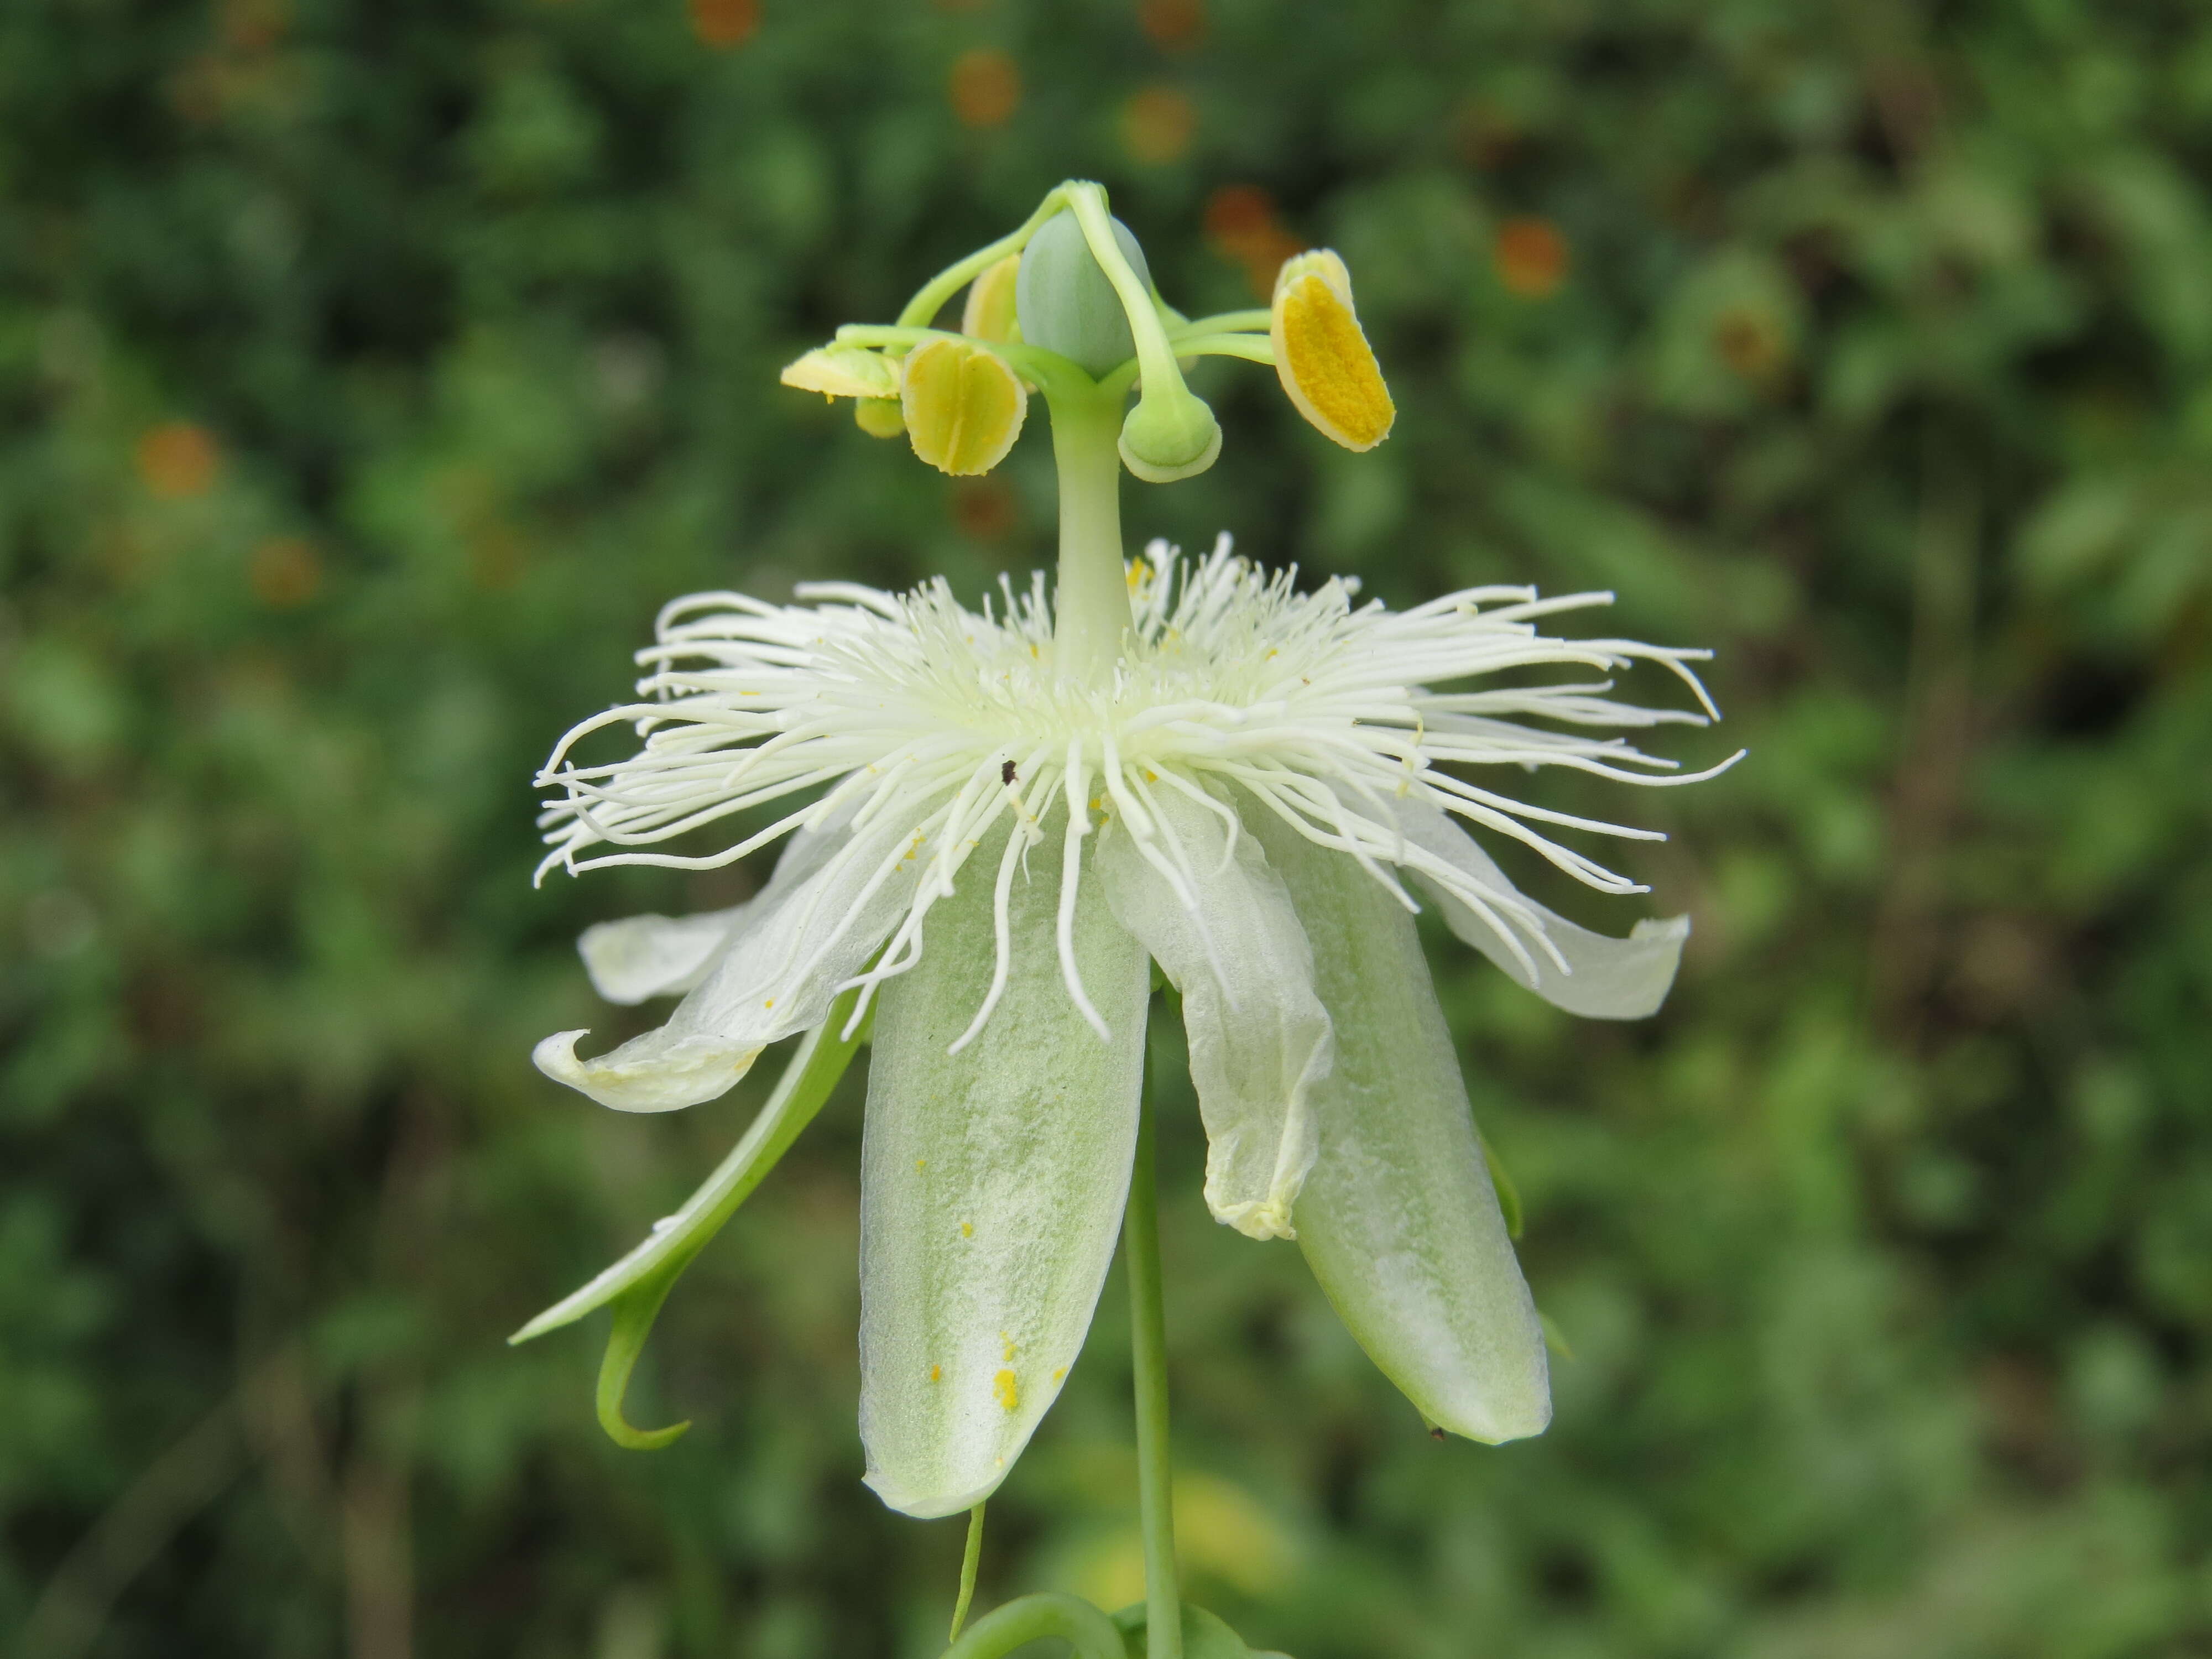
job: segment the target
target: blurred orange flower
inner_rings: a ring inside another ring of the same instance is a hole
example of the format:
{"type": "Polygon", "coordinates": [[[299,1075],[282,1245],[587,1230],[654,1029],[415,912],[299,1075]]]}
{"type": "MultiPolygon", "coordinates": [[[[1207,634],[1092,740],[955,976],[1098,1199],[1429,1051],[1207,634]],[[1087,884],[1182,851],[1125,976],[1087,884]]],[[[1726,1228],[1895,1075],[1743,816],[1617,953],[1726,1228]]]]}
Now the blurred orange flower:
{"type": "Polygon", "coordinates": [[[740,44],[752,34],[759,24],[759,0],[689,0],[690,19],[694,33],[702,43],[714,49],[727,49],[740,44]]]}
{"type": "Polygon", "coordinates": [[[1508,219],[1498,228],[1493,248],[1493,264],[1499,280],[1510,291],[1534,300],[1550,296],[1563,283],[1569,265],[1569,249],[1564,236],[1550,221],[1540,217],[1527,216],[1508,219]]]}
{"type": "Polygon", "coordinates": [[[1195,132],[1197,112],[1191,97],[1176,88],[1153,86],[1139,91],[1127,100],[1121,110],[1121,126],[1123,144],[1132,159],[1146,165],[1165,165],[1181,159],[1188,151],[1195,132]]]}
{"type": "Polygon", "coordinates": [[[249,586],[258,600],[275,610],[294,609],[313,599],[321,584],[321,562],[313,544],[295,535],[267,538],[256,546],[252,555],[248,572],[249,586]]]}
{"type": "Polygon", "coordinates": [[[1022,87],[1018,66],[1005,52],[981,47],[963,53],[953,64],[949,82],[949,97],[955,114],[963,125],[976,128],[997,126],[1010,118],[1020,103],[1022,87]]]}
{"type": "Polygon", "coordinates": [[[1265,298],[1273,293],[1275,276],[1283,262],[1305,246],[1280,222],[1273,198],[1265,190],[1252,185],[1231,185],[1217,190],[1208,200],[1204,218],[1206,234],[1219,253],[1243,264],[1255,293],[1265,298]]]}
{"type": "Polygon", "coordinates": [[[203,495],[211,487],[220,465],[220,453],[214,437],[203,428],[189,422],[171,422],[155,427],[142,435],[136,447],[135,461],[142,480],[149,492],[163,499],[188,499],[203,495]]]}
{"type": "Polygon", "coordinates": [[[1206,21],[1202,0],[1139,0],[1138,20],[1141,31],[1158,46],[1173,49],[1188,49],[1198,46],[1204,40],[1206,21]]]}

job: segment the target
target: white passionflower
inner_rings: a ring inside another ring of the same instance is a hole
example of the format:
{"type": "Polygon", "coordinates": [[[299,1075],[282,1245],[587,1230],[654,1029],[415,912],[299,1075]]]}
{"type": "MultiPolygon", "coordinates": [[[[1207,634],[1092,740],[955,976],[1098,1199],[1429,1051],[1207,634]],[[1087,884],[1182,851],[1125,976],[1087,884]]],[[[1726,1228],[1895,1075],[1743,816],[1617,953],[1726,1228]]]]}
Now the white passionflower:
{"type": "Polygon", "coordinates": [[[1256,1239],[1295,1238],[1347,1327],[1434,1426],[1492,1443],[1540,1431],[1551,1416],[1545,1350],[1412,919],[1422,899],[1518,983],[1576,1014],[1625,1019],[1655,1011],[1674,979],[1687,921],[1639,921],[1625,939],[1584,931],[1518,893],[1469,832],[1516,842],[1601,891],[1643,890],[1548,833],[1650,834],[1523,804],[1494,785],[1551,765],[1644,784],[1692,781],[1617,733],[1714,715],[1685,649],[1547,635],[1547,618],[1609,599],[1485,586],[1393,613],[1339,578],[1309,592],[1218,547],[1189,565],[1159,544],[1126,564],[1118,507],[1121,471],[1166,483],[1212,466],[1224,434],[1181,368],[1205,356],[1273,364],[1294,408],[1337,444],[1364,451],[1387,439],[1397,415],[1338,257],[1322,249],[1285,262],[1268,309],[1186,319],[1166,304],[1099,185],[1071,180],[1018,230],[939,272],[888,326],[850,325],[784,371],[790,385],[855,399],[860,423],[950,474],[989,471],[1019,437],[1035,391],[1048,407],[1060,494],[1058,578],[967,610],[939,580],[905,594],[814,583],[783,605],[718,592],[664,610],[637,697],[571,731],[545,767],[547,870],[629,863],[704,869],[782,848],[757,896],[726,911],[596,926],[580,942],[592,981],[613,1002],[682,998],[660,1027],[586,1059],[572,1030],[538,1046],[541,1069],[613,1108],[665,1111],[720,1097],[779,1038],[799,1037],[784,1076],[723,1164],[630,1254],[521,1329],[520,1341],[611,1306],[599,1414],[622,1444],[665,1445],[684,1425],[641,1432],[621,1414],[629,1370],[674,1280],[801,1132],[872,1028],[862,1171],[860,1423],[870,1483],[891,1506],[925,1517],[974,1507],[949,1659],[997,1659],[1046,1636],[1091,1659],[1228,1659],[1248,1650],[1222,1621],[1181,1600],[1174,1564],[1161,1288],[1143,1057],[1153,965],[1177,988],[1208,1153],[1203,1194],[1215,1217],[1256,1239]],[[981,1505],[1030,1437],[1083,1346],[1118,1231],[1127,1244],[1146,1601],[1113,1614],[1053,1592],[1017,1598],[960,1633],[981,1546],[981,1505]],[[1611,676],[1642,662],[1672,672],[1696,709],[1615,702],[1611,676]],[[629,726],[635,752],[601,761],[599,738],[629,726]],[[965,287],[961,333],[933,325],[965,287]]]}
{"type": "Polygon", "coordinates": [[[1120,1224],[1137,1133],[1150,962],[1178,988],[1209,1150],[1204,1195],[1215,1217],[1255,1238],[1295,1237],[1353,1334],[1433,1424],[1491,1443],[1539,1432],[1550,1417],[1544,1342],[1502,1218],[1413,921],[1419,893],[1514,980],[1576,1014],[1625,1019],[1652,1012],[1673,981],[1687,920],[1639,922],[1626,939],[1586,932],[1519,893],[1467,830],[1518,842],[1601,891],[1643,890],[1544,832],[1553,827],[1650,837],[1519,802],[1494,787],[1497,773],[1559,765],[1636,782],[1689,781],[1608,731],[1703,721],[1712,711],[1682,649],[1546,635],[1547,619],[1610,598],[1479,587],[1396,613],[1334,579],[1309,592],[1232,555],[1226,541],[1192,564],[1156,545],[1127,573],[1132,623],[1109,672],[1066,673],[1042,580],[969,611],[938,580],[906,595],[822,583],[784,606],[723,592],[681,599],[663,611],[638,696],[570,732],[544,770],[549,869],[638,863],[712,868],[786,842],[772,879],[746,904],[690,918],[642,916],[590,929],[580,949],[597,988],[617,1003],[681,994],[665,1024],[605,1054],[580,1059],[578,1030],[548,1037],[535,1055],[546,1073],[617,1109],[670,1110],[724,1094],[770,1042],[821,1026],[842,991],[878,999],[862,1172],[862,1425],[871,1483],[892,1506],[921,1516],[963,1510],[994,1488],[1051,1402],[1083,1342],[1120,1224]],[[1673,671],[1702,713],[1614,702],[1607,676],[1641,661],[1673,671]],[[713,851],[685,854],[661,844],[772,804],[774,822],[713,851]],[[634,724],[642,747],[604,764],[573,758],[584,738],[634,724]],[[1526,670],[1568,669],[1567,684],[1531,685],[1526,670]]]}

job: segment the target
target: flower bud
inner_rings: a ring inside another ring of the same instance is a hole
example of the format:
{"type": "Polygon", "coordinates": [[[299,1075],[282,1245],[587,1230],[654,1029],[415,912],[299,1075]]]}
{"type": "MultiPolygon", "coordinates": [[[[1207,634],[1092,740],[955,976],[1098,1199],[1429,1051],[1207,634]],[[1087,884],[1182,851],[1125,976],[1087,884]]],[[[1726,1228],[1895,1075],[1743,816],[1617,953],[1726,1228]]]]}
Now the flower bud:
{"type": "Polygon", "coordinates": [[[820,393],[830,398],[890,398],[899,396],[900,375],[898,364],[877,352],[860,347],[835,343],[807,352],[781,371],[781,384],[820,393]]]}
{"type": "Polygon", "coordinates": [[[1370,449],[1388,436],[1395,420],[1395,406],[1354,310],[1348,271],[1338,254],[1322,248],[1286,259],[1278,275],[1273,301],[1270,333],[1278,374],[1286,393],[1304,418],[1335,442],[1356,452],[1370,449]]]}
{"type": "Polygon", "coordinates": [[[867,435],[885,439],[899,437],[905,430],[903,412],[900,400],[862,398],[854,401],[855,424],[867,435]]]}
{"type": "Polygon", "coordinates": [[[960,331],[972,337],[1000,343],[1013,342],[1019,337],[1016,319],[1018,275],[1021,262],[1019,254],[1012,254],[988,267],[971,282],[963,310],[960,331]]]}
{"type": "Polygon", "coordinates": [[[1028,390],[1007,365],[990,350],[960,340],[939,338],[916,349],[905,358],[901,400],[905,427],[916,455],[949,475],[967,476],[988,472],[1005,457],[1020,431],[1026,412],[1028,390]]]}
{"type": "Polygon", "coordinates": [[[1118,446],[1121,459],[1132,473],[1148,483],[1169,483],[1202,473],[1212,465],[1223,444],[1220,428],[1208,404],[1187,391],[1178,388],[1171,392],[1141,398],[1124,422],[1118,446]]]}
{"type": "MultiPolygon", "coordinates": [[[[1023,341],[1069,358],[1094,377],[1102,376],[1135,356],[1134,339],[1121,298],[1091,251],[1074,213],[1062,212],[1046,221],[1032,235],[1020,258],[1017,282],[1017,312],[1023,341]]],[[[1119,249],[1149,293],[1152,280],[1140,247],[1125,226],[1116,220],[1111,225],[1119,249]]]]}

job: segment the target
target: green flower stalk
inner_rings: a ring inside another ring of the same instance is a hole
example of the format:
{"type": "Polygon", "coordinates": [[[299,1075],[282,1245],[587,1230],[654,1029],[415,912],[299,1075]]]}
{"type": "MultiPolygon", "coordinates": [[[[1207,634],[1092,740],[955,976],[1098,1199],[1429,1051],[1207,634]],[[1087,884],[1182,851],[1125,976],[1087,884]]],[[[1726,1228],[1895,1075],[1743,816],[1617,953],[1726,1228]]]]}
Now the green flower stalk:
{"type": "MultiPolygon", "coordinates": [[[[1584,931],[1519,893],[1470,832],[1519,843],[1602,892],[1644,890],[1551,832],[1657,837],[1519,802],[1494,781],[1548,765],[1644,784],[1693,781],[1618,733],[1716,717],[1684,649],[1543,631],[1611,596],[1475,587],[1394,613],[1336,578],[1305,592],[1219,545],[1194,561],[1158,544],[1128,560],[1119,523],[1120,474],[1165,482],[1212,465],[1222,434],[1181,365],[1212,355],[1272,364],[1301,415],[1349,449],[1383,441],[1395,416],[1338,257],[1322,250],[1285,263],[1270,309],[1188,320],[1166,305],[1098,185],[1069,182],[1020,229],[941,272],[889,327],[851,326],[785,371],[787,384],[858,401],[866,430],[906,434],[919,457],[951,474],[987,471],[1006,454],[1037,392],[1050,416],[1061,492],[1058,573],[967,607],[939,580],[904,594],[817,583],[781,605],[722,592],[678,599],[662,612],[637,697],[575,727],[546,764],[546,872],[624,863],[712,868],[783,847],[760,894],[728,911],[602,923],[580,941],[587,973],[611,1002],[680,998],[663,1025],[603,1054],[581,1054],[582,1030],[547,1037],[535,1056],[545,1073],[623,1111],[674,1110],[722,1096],[774,1042],[803,1038],[791,1071],[729,1163],[639,1250],[519,1334],[531,1337],[611,1301],[618,1317],[600,1395],[610,1431],[640,1443],[619,1413],[629,1365],[673,1278],[801,1129],[860,1040],[872,1042],[862,1172],[860,1426],[870,1484],[891,1507],[921,1517],[970,1511],[1003,1482],[1079,1353],[1127,1206],[1146,1450],[1152,1653],[1172,1653],[1181,1628],[1165,1538],[1164,1427],[1142,1054],[1154,966],[1178,990],[1208,1150],[1203,1196],[1216,1218],[1256,1240],[1294,1240],[1358,1342],[1432,1425],[1488,1443],[1540,1433],[1551,1416],[1545,1348],[1412,920],[1424,902],[1516,982],[1572,1013],[1611,1019],[1650,1015],[1670,988],[1688,923],[1642,921],[1623,939],[1584,931]],[[1609,676],[1641,662],[1668,671],[1696,707],[1654,709],[1613,700],[1609,676]],[[641,734],[638,752],[607,764],[571,759],[579,740],[616,725],[641,734]],[[762,806],[774,821],[738,839],[717,828],[762,806]],[[962,332],[929,325],[967,288],[962,332]]],[[[1115,1630],[1058,1607],[971,1626],[958,1650],[1018,1628],[1103,1646],[1115,1630]]]]}

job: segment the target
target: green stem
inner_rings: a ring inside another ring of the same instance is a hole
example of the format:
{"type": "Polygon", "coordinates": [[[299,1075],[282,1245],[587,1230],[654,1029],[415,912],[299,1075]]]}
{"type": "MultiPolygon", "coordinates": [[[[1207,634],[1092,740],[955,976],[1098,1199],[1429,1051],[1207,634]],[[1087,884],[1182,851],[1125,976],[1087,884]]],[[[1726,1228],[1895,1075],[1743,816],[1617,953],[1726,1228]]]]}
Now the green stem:
{"type": "Polygon", "coordinates": [[[948,1641],[957,1641],[970,1607],[978,1574],[986,1506],[979,1502],[970,1511],[955,1609],[952,1615],[948,1641]]]}
{"type": "Polygon", "coordinates": [[[1182,1659],[1182,1626],[1174,1547],[1168,1386],[1165,1369],[1162,1278],[1158,1231],[1154,1149],[1154,1115],[1147,1077],[1123,1235],[1131,1311],[1139,1510],[1146,1573],[1147,1659],[1182,1659]]]}
{"type": "Polygon", "coordinates": [[[1075,679],[1103,678],[1120,655],[1123,637],[1132,624],[1120,523],[1119,493],[1121,466],[1117,444],[1123,394],[1107,386],[1047,392],[1058,472],[1060,506],[1060,540],[1054,635],[1061,673],[1075,679]]]}
{"type": "Polygon", "coordinates": [[[1028,221],[1017,230],[954,263],[926,283],[903,307],[897,320],[903,327],[927,324],[956,291],[995,262],[1022,249],[1040,224],[1065,208],[1066,185],[1049,191],[1028,221]]]}
{"type": "Polygon", "coordinates": [[[1202,334],[1255,331],[1264,332],[1271,327],[1273,314],[1270,309],[1249,309],[1240,311],[1216,313],[1187,320],[1170,330],[1171,338],[1202,334]]]}
{"type": "Polygon", "coordinates": [[[1217,356],[1237,357],[1257,362],[1271,364],[1275,361],[1272,341],[1265,335],[1221,333],[1178,337],[1174,344],[1178,358],[1217,356]]]}

